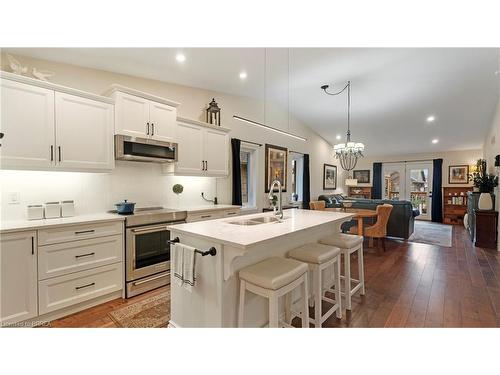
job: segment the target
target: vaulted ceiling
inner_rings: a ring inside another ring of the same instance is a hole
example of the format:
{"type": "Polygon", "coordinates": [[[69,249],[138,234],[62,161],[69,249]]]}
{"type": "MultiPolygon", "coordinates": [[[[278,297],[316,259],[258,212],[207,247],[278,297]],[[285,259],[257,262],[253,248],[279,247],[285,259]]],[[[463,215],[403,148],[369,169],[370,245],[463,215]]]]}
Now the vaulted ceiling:
{"type": "Polygon", "coordinates": [[[30,48],[6,50],[12,53],[202,88],[238,95],[263,98],[276,101],[285,106],[300,120],[334,145],[339,134],[344,139],[346,128],[346,96],[326,96],[320,89],[321,84],[330,84],[334,89],[342,87],[349,79],[352,83],[352,132],[354,140],[365,143],[368,155],[381,155],[481,148],[487,132],[491,124],[500,89],[500,50],[496,48],[473,49],[469,48],[438,48],[428,49],[406,48],[299,48],[290,49],[196,48],[177,49],[163,48],[89,48],[79,49],[30,48]],[[181,63],[175,59],[180,52],[187,59],[181,63]],[[430,116],[436,117],[432,123],[425,120],[430,116]],[[248,76],[244,79],[238,77],[243,71],[248,76]]]}

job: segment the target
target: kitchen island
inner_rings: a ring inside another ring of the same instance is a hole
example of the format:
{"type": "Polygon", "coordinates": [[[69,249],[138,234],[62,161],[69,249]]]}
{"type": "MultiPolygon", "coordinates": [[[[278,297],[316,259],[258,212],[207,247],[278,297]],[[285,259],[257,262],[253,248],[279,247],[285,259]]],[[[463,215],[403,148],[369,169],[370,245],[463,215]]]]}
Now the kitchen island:
{"type": "MultiPolygon", "coordinates": [[[[174,225],[170,226],[171,239],[179,238],[180,243],[205,251],[213,247],[217,252],[215,256],[202,256],[196,253],[196,285],[191,290],[178,285],[171,275],[171,315],[169,326],[174,327],[237,327],[239,270],[273,256],[285,256],[289,250],[318,240],[334,233],[339,233],[341,224],[351,219],[353,214],[349,213],[303,210],[286,210],[283,222],[274,222],[274,213],[254,214],[216,220],[174,225]]],[[[266,299],[249,294],[246,301],[245,316],[245,326],[254,327],[264,326],[268,320],[268,308],[266,299]]]]}

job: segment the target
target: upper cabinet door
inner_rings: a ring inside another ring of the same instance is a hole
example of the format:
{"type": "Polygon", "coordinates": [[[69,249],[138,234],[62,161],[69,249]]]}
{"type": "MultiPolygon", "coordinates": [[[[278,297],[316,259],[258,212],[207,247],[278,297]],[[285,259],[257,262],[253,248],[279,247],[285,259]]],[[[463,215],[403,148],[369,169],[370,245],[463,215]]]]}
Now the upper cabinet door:
{"type": "Polygon", "coordinates": [[[37,300],[37,259],[36,232],[32,231],[7,234],[3,234],[0,243],[0,323],[13,323],[36,317],[38,315],[37,300]]]}
{"type": "Polygon", "coordinates": [[[55,93],[55,99],[56,117],[55,121],[56,127],[56,146],[55,154],[56,164],[59,168],[94,170],[112,169],[114,165],[113,140],[113,105],[106,103],[62,93],[55,93]]]}
{"type": "Polygon", "coordinates": [[[204,175],[203,166],[203,128],[196,125],[178,122],[176,128],[176,138],[178,145],[178,160],[175,164],[175,172],[180,174],[199,175],[204,175]]]}
{"type": "Polygon", "coordinates": [[[175,128],[177,113],[177,111],[175,107],[170,106],[163,104],[150,101],[149,113],[150,115],[149,119],[151,127],[151,131],[150,134],[152,138],[162,141],[173,142],[175,135],[175,128]]]}
{"type": "Polygon", "coordinates": [[[228,162],[229,144],[228,142],[229,138],[228,134],[220,131],[209,129],[205,129],[204,154],[206,162],[206,174],[214,176],[224,176],[228,175],[228,162]]]}
{"type": "Polygon", "coordinates": [[[5,134],[1,141],[0,158],[2,168],[47,168],[53,165],[54,146],[54,91],[8,80],[3,78],[0,83],[1,87],[1,132],[5,134]]]}
{"type": "Polygon", "coordinates": [[[150,136],[152,128],[149,124],[149,100],[139,97],[120,92],[116,92],[114,95],[115,101],[115,114],[116,118],[115,127],[115,133],[128,136],[145,138],[150,136]]]}

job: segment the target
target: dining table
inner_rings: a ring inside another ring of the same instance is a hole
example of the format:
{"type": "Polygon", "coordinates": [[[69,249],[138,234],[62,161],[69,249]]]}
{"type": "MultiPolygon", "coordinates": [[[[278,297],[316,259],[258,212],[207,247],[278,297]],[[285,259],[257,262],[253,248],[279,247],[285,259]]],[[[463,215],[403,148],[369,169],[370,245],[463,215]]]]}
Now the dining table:
{"type": "MultiPolygon", "coordinates": [[[[352,218],[358,221],[357,227],[358,235],[363,236],[364,230],[364,218],[376,218],[377,214],[375,210],[355,208],[325,208],[326,211],[353,213],[356,215],[352,218]]],[[[370,246],[372,246],[371,241],[370,246]]]]}

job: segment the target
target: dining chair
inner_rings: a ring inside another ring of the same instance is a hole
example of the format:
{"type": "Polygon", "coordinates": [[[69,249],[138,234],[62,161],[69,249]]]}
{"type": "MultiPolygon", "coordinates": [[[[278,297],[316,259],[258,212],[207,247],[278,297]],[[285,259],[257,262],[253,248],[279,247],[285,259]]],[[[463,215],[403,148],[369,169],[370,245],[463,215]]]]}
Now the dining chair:
{"type": "Polygon", "coordinates": [[[309,208],[312,210],[319,210],[324,211],[326,207],[326,202],[322,200],[318,201],[311,201],[309,204],[309,208]]]}
{"type": "MultiPolygon", "coordinates": [[[[384,204],[377,206],[376,210],[377,216],[377,220],[374,225],[365,227],[363,235],[366,237],[377,238],[377,248],[379,245],[379,241],[382,240],[382,247],[385,253],[386,249],[385,239],[387,235],[387,225],[393,206],[389,204],[384,204]]],[[[350,233],[358,233],[358,229],[356,225],[355,227],[350,227],[350,233]]]]}

